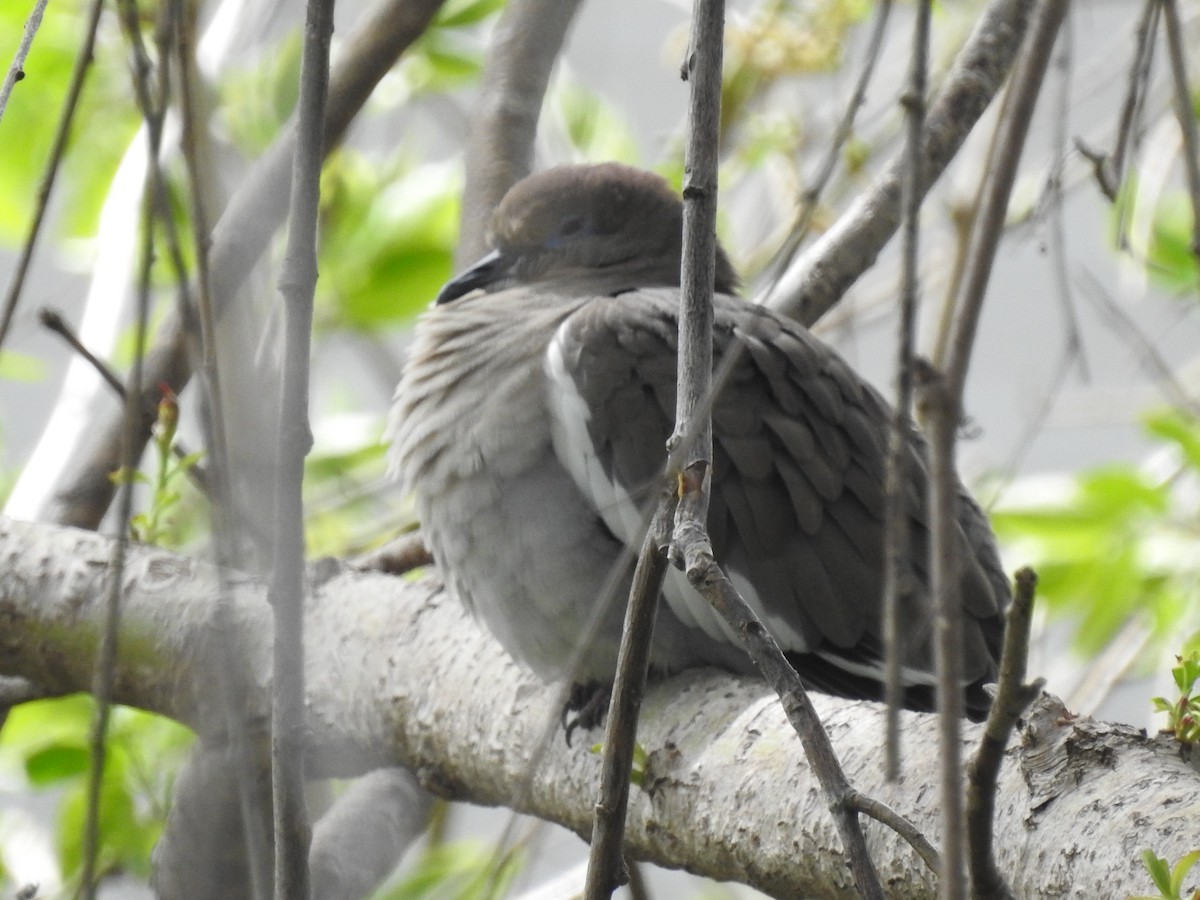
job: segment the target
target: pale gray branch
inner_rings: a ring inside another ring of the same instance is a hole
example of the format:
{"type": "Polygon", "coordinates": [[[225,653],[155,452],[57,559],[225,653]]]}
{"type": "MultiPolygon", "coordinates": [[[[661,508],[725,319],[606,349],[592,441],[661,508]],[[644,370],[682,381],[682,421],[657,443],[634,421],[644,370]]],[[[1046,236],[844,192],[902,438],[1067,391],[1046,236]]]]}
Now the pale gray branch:
{"type": "MultiPolygon", "coordinates": [[[[315,587],[308,608],[308,736],[313,775],[353,775],[384,765],[405,765],[421,773],[424,784],[445,796],[503,806],[519,794],[521,809],[587,834],[600,760],[579,741],[573,750],[557,741],[530,774],[528,748],[537,744],[557,690],[520,671],[430,578],[419,582],[346,570],[315,587]]],[[[649,689],[638,739],[650,754],[642,788],[631,797],[626,847],[632,856],[747,883],[779,896],[853,897],[834,826],[818,786],[777,701],[762,682],[705,670],[688,672],[649,689]]],[[[997,860],[1018,896],[1054,896],[1065,885],[1082,897],[1144,894],[1150,886],[1139,858],[1144,846],[1174,860],[1193,849],[1200,805],[1193,772],[1167,739],[1149,739],[1136,729],[1072,717],[1056,700],[1042,699],[1000,769],[995,833],[997,860]]],[[[50,691],[87,690],[98,639],[111,542],[88,532],[0,519],[0,674],[24,677],[50,691]]],[[[219,735],[226,719],[213,689],[214,668],[224,661],[209,624],[219,587],[212,567],[158,550],[135,546],[130,550],[116,699],[181,719],[206,734],[219,735]]],[[[935,720],[926,714],[902,713],[906,776],[896,784],[885,784],[879,761],[882,706],[814,695],[814,701],[853,784],[907,816],[937,844],[935,720]]],[[[247,677],[239,695],[251,720],[267,711],[270,633],[264,585],[242,580],[231,603],[247,677]]],[[[881,825],[866,823],[868,844],[891,897],[934,897],[927,869],[900,837],[881,825]]],[[[965,726],[965,739],[976,740],[980,726],[965,726]]]]}

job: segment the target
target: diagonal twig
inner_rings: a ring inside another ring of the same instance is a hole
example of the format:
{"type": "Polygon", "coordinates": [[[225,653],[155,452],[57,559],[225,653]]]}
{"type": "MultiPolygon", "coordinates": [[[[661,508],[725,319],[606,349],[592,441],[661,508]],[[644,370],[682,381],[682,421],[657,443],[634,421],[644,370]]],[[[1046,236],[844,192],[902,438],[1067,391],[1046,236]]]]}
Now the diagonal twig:
{"type": "Polygon", "coordinates": [[[63,107],[38,189],[33,216],[6,291],[0,316],[0,347],[2,347],[10,327],[37,243],[55,181],[71,130],[79,99],[92,58],[103,0],[92,0],[88,10],[83,40],[72,71],[63,107]]]}

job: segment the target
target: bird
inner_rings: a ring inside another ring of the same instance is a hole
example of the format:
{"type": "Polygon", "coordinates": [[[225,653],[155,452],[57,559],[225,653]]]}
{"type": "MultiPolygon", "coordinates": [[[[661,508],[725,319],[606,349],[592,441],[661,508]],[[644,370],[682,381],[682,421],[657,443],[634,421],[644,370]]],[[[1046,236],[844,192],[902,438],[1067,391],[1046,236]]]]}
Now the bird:
{"type": "MultiPolygon", "coordinates": [[[[419,321],[389,416],[390,464],[413,501],[424,539],[445,585],[517,661],[547,681],[568,678],[577,684],[612,682],[632,564],[663,478],[674,417],[682,235],[682,199],[659,175],[617,163],[551,167],[517,182],[505,195],[489,220],[490,253],[446,284],[419,321]]],[[[738,297],[739,278],[720,244],[716,250],[713,342],[715,366],[738,344],[743,348],[712,402],[713,460],[708,526],[714,556],[810,688],[844,697],[879,699],[884,675],[882,620],[886,458],[892,408],[839,354],[789,317],[738,297]]],[[[987,517],[960,482],[957,487],[955,544],[959,559],[965,711],[974,720],[986,715],[990,700],[985,685],[995,680],[1010,590],[987,517]]],[[[905,706],[924,711],[934,707],[933,611],[928,586],[927,462],[924,440],[914,427],[906,439],[908,473],[903,500],[911,534],[911,567],[916,587],[901,597],[900,661],[905,706]]],[[[700,665],[750,673],[754,671],[735,634],[677,570],[665,580],[651,646],[651,674],[665,675],[700,665]]]]}

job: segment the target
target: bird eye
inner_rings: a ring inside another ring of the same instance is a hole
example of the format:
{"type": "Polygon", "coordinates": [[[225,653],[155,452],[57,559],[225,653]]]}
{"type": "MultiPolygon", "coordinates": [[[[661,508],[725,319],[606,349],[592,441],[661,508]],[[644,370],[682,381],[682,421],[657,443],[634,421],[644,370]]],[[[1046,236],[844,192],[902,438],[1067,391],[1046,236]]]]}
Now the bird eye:
{"type": "Polygon", "coordinates": [[[573,235],[579,232],[583,227],[584,223],[582,217],[572,217],[565,220],[561,225],[559,234],[564,237],[573,235]]]}

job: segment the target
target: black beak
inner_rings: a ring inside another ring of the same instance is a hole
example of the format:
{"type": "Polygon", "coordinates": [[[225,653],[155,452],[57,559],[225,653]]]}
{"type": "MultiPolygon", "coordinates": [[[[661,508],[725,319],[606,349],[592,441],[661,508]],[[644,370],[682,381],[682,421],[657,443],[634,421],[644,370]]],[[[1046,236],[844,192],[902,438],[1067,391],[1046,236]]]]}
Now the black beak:
{"type": "Polygon", "coordinates": [[[505,278],[512,265],[512,260],[503,256],[500,250],[493,250],[443,286],[435,299],[434,304],[439,305],[451,302],[478,288],[485,288],[505,278]]]}

